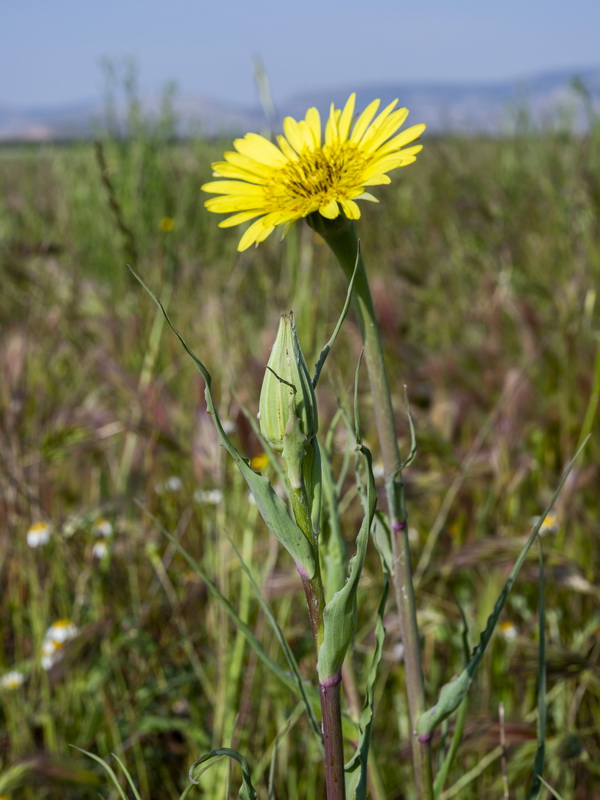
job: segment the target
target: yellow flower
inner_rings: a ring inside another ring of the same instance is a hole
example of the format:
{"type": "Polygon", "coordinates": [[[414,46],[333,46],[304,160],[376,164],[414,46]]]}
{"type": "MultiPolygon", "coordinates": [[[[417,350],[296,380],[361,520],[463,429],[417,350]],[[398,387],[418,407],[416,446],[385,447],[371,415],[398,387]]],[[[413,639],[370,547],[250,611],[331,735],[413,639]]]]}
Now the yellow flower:
{"type": "Polygon", "coordinates": [[[159,229],[165,233],[169,233],[173,231],[175,227],[175,220],[170,217],[163,217],[159,222],[159,229]]]}
{"type": "Polygon", "coordinates": [[[381,100],[372,101],[352,125],[356,95],[352,93],[342,110],[331,107],[323,136],[320,115],[316,108],[309,109],[304,120],[297,121],[288,116],[283,123],[284,134],[277,137],[278,146],[258,134],[250,133],[234,142],[235,151],[225,153],[223,161],[212,164],[215,177],[226,179],[209,182],[201,187],[204,191],[220,195],[206,201],[205,205],[212,212],[234,214],[218,224],[222,227],[230,227],[255,219],[240,240],[238,247],[240,251],[267,238],[277,226],[285,226],[284,233],[293,222],[316,212],[328,219],[335,219],[341,214],[350,219],[359,219],[360,213],[357,198],[377,202],[365,187],[391,183],[387,172],[414,162],[422,145],[406,147],[420,136],[426,126],[421,123],[395,135],[408,116],[407,108],[395,109],[397,100],[389,104],[376,116],[381,100]]]}
{"type": "Polygon", "coordinates": [[[253,470],[257,472],[262,472],[267,466],[269,462],[268,455],[265,453],[261,453],[251,458],[250,465],[253,470]]]}

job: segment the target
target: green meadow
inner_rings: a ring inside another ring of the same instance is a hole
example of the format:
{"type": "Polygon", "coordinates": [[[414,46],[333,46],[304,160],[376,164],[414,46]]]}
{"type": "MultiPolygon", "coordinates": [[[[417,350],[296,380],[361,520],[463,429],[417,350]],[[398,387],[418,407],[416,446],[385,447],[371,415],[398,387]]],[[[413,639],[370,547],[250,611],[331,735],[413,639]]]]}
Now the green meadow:
{"type": "MultiPolygon", "coordinates": [[[[258,797],[298,800],[324,797],[320,744],[290,675],[273,618],[283,631],[303,677],[314,676],[314,651],[301,585],[291,558],[267,530],[235,465],[221,447],[205,405],[203,381],[155,305],[127,268],[130,264],[161,299],[175,324],[212,374],[216,405],[238,450],[276,486],[279,472],[254,430],[260,389],[281,313],[294,311],[300,342],[311,367],[332,333],[346,298],[347,284],[328,249],[306,224],[296,224],[282,243],[275,234],[259,246],[238,254],[239,229],[220,230],[200,190],[228,141],[175,141],[167,121],[133,125],[127,138],[104,135],[100,150],[91,143],[0,148],[0,677],[19,672],[0,686],[0,797],[39,800],[135,797],[127,772],[143,800],[177,800],[186,791],[191,764],[213,748],[232,747],[247,758],[258,797]],[[75,630],[48,645],[50,625],[69,619],[75,630]],[[100,757],[114,770],[120,791],[104,767],[76,747],[100,757]],[[32,525],[49,539],[32,547],[32,525]]],[[[600,796],[600,443],[597,430],[600,393],[600,123],[581,136],[566,124],[497,139],[425,136],[418,160],[376,191],[380,204],[363,204],[359,233],[384,341],[403,455],[412,447],[404,388],[416,430],[417,455],[404,474],[427,700],[464,667],[463,612],[469,648],[474,647],[513,564],[581,442],[591,434],[542,530],[545,585],[546,736],[543,797],[586,800],[600,796]]],[[[534,546],[512,590],[469,695],[463,734],[441,798],[526,798],[538,741],[540,566],[534,546]]],[[[383,616],[387,632],[376,692],[368,793],[375,800],[412,798],[411,763],[401,643],[392,595],[383,616]]],[[[351,413],[361,338],[351,311],[332,350],[318,389],[321,437],[329,439],[335,473],[347,471],[354,447],[338,409],[351,413]]],[[[361,576],[357,631],[344,673],[344,731],[351,742],[370,666],[382,577],[378,555],[371,547],[361,576]]],[[[186,796],[218,800],[238,796],[240,768],[226,759],[212,766],[186,796]]],[[[345,537],[351,553],[363,512],[354,483],[348,476],[339,485],[345,537]]],[[[358,404],[363,435],[378,466],[378,448],[367,381],[358,379],[358,404]]],[[[455,731],[455,714],[434,734],[434,765],[455,731]]]]}

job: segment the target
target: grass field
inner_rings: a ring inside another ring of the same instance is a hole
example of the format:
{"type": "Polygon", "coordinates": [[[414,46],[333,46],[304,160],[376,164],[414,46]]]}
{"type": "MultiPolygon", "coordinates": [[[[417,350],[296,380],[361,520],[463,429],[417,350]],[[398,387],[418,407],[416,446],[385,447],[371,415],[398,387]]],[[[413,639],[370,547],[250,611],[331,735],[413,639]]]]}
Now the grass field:
{"type": "MultiPolygon", "coordinates": [[[[235,467],[219,445],[204,404],[202,379],[125,265],[131,263],[168,306],[172,319],[212,373],[219,411],[240,451],[252,459],[263,451],[251,425],[279,315],[293,308],[302,345],[310,365],[332,332],[346,295],[345,280],[328,250],[306,225],[296,225],[282,244],[273,236],[256,249],[237,254],[238,231],[221,231],[199,192],[224,142],[172,143],[166,130],[140,126],[128,141],[106,138],[103,149],[116,215],[92,143],[0,149],[0,550],[1,588],[0,673],[18,670],[24,680],[4,680],[0,694],[0,795],[16,799],[119,797],[102,768],[70,744],[106,758],[126,784],[112,753],[119,755],[147,800],[175,800],[185,790],[190,764],[213,747],[234,747],[248,758],[259,797],[268,797],[269,771],[273,768],[273,797],[291,800],[324,796],[318,745],[298,698],[259,656],[161,529],[180,541],[249,627],[269,658],[285,671],[281,648],[242,567],[238,550],[274,611],[304,674],[311,676],[315,663],[300,584],[291,559],[268,533],[235,467]],[[46,633],[57,620],[71,620],[77,633],[53,644],[57,653],[49,670],[39,663],[46,633]],[[36,522],[52,526],[49,542],[30,547],[26,533],[36,522]]],[[[402,391],[406,383],[417,430],[418,457],[405,474],[428,699],[462,667],[460,601],[474,645],[536,516],[542,512],[582,439],[593,434],[557,501],[555,523],[543,538],[546,584],[547,733],[545,779],[566,800],[600,798],[600,450],[597,413],[600,396],[600,125],[581,138],[564,129],[495,140],[426,137],[420,159],[377,193],[382,203],[364,208],[359,230],[387,352],[404,453],[411,444],[402,391]]],[[[464,738],[446,784],[446,798],[525,798],[536,748],[538,567],[536,552],[525,564],[470,694],[464,738]]],[[[371,754],[373,798],[411,798],[407,721],[398,630],[390,600],[371,754]]],[[[378,557],[369,552],[362,582],[358,629],[345,686],[350,716],[360,708],[373,643],[372,632],[381,583],[378,557]]],[[[340,402],[349,407],[361,340],[352,315],[348,316],[319,389],[321,432],[326,432],[340,402]]],[[[224,798],[237,795],[238,773],[221,762],[204,775],[189,797],[224,798]]],[[[345,536],[352,541],[361,515],[359,501],[350,482],[344,485],[345,536]]],[[[367,384],[359,392],[364,435],[378,457],[367,384]]],[[[332,442],[335,467],[343,460],[348,437],[339,425],[332,442]]],[[[276,480],[272,462],[261,471],[276,480]]]]}

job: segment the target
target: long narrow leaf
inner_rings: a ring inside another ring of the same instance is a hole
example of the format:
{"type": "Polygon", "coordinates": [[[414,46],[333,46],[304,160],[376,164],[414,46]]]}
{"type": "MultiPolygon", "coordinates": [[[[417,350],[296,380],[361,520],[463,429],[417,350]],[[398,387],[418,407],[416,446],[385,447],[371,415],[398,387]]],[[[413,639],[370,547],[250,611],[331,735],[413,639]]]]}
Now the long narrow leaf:
{"type": "Polygon", "coordinates": [[[241,800],[257,800],[257,794],[252,784],[250,770],[247,760],[238,752],[230,748],[217,748],[197,759],[190,768],[189,773],[189,780],[194,784],[198,783],[193,776],[194,771],[197,767],[206,762],[213,759],[218,759],[224,755],[238,762],[241,768],[242,774],[242,785],[239,792],[239,796],[241,800]]]}
{"type": "Polygon", "coordinates": [[[306,687],[301,675],[297,662],[281,628],[274,615],[269,605],[266,601],[248,566],[245,562],[234,542],[230,539],[230,543],[248,579],[256,597],[280,645],[292,674],[296,681],[297,689],[303,701],[311,724],[320,741],[322,741],[322,734],[318,723],[309,701],[306,691],[306,687]]]}
{"type": "MultiPolygon", "coordinates": [[[[283,683],[302,697],[302,693],[292,675],[279,667],[267,654],[264,649],[247,624],[243,622],[229,601],[210,578],[199,562],[194,559],[172,535],[168,533],[160,523],[148,510],[141,506],[142,510],[147,514],[161,532],[187,561],[192,568],[200,577],[213,597],[219,601],[228,615],[264,664],[283,683]]],[[[302,691],[309,691],[306,685],[302,691]]],[[[316,698],[317,706],[320,701],[316,698]]]]}
{"type": "Polygon", "coordinates": [[[122,761],[117,755],[113,753],[113,757],[117,761],[123,772],[129,785],[133,792],[135,796],[136,800],[142,800],[142,799],[139,793],[129,772],[122,761]]]}
{"type": "Polygon", "coordinates": [[[578,449],[563,475],[547,507],[535,526],[509,576],[489,618],[485,629],[481,634],[479,643],[475,649],[469,663],[462,673],[441,688],[437,703],[423,714],[417,721],[416,730],[418,736],[427,738],[440,723],[456,710],[465,697],[478,668],[510,591],[531,548],[538,535],[545,517],[549,514],[576,460],[587,443],[588,436],[578,449]]]}
{"type": "Polygon", "coordinates": [[[527,796],[527,800],[535,800],[539,797],[543,775],[545,752],[546,724],[546,676],[545,653],[545,582],[542,543],[538,539],[539,549],[539,614],[538,675],[538,704],[537,737],[538,741],[533,770],[533,778],[531,787],[527,796]]]}
{"type": "Polygon", "coordinates": [[[310,578],[314,576],[316,567],[310,543],[289,514],[285,504],[274,491],[268,480],[254,472],[229,439],[222,426],[213,399],[211,389],[212,378],[205,366],[192,351],[181,334],[172,322],[160,300],[135,271],[129,267],[132,273],[161,310],[167,323],[199,371],[205,383],[205,397],[208,411],[212,417],[222,444],[234,460],[251,491],[261,514],[268,528],[293,557],[299,570],[310,578]]]}
{"type": "MultiPolygon", "coordinates": [[[[442,764],[435,778],[434,787],[434,796],[436,799],[440,796],[448,776],[452,763],[457,752],[463,735],[466,718],[467,706],[467,697],[465,697],[459,707],[455,726],[450,745],[447,752],[444,757],[442,764]]],[[[468,635],[468,623],[463,609],[459,602],[455,598],[461,617],[462,624],[461,637],[463,646],[464,660],[465,665],[468,665],[470,655],[468,635]]]]}
{"type": "MultiPolygon", "coordinates": [[[[110,777],[122,800],[128,800],[127,796],[122,788],[114,771],[106,761],[97,755],[74,745],[69,745],[72,747],[100,764],[110,777]]],[[[132,782],[130,775],[119,761],[125,772],[126,776],[136,795],[136,800],[141,800],[139,795],[132,782]]]]}
{"type": "Polygon", "coordinates": [[[555,799],[556,800],[563,800],[562,796],[557,793],[543,778],[540,778],[540,781],[543,786],[550,792],[555,799]]]}

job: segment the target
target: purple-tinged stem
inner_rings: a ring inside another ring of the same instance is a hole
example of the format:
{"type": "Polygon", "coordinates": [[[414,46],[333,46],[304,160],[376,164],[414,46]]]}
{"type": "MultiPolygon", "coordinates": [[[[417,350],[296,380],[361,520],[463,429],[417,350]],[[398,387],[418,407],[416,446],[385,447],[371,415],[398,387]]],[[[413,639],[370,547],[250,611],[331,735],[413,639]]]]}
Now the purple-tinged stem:
{"type": "Polygon", "coordinates": [[[320,685],[320,695],[322,714],[323,735],[325,756],[326,786],[327,800],[345,800],[344,762],[341,720],[340,690],[341,684],[341,673],[339,673],[332,680],[320,685]]]}

